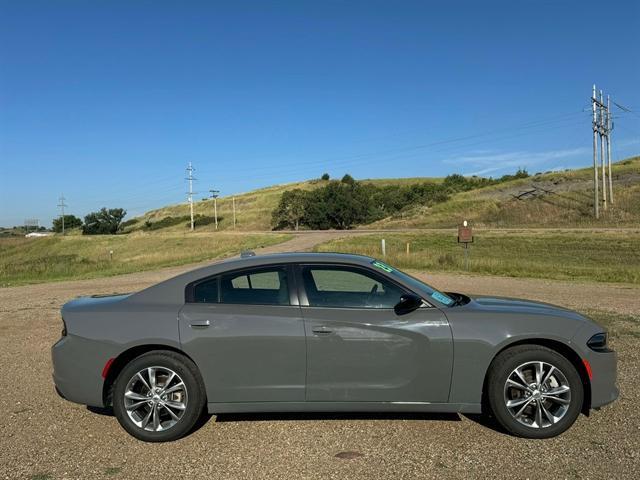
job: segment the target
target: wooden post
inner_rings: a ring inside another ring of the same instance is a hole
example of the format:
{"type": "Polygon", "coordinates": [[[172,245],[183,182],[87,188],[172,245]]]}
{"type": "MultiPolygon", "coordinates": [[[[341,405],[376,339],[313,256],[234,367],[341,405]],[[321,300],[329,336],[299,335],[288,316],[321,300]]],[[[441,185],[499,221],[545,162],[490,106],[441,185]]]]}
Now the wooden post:
{"type": "Polygon", "coordinates": [[[410,253],[410,244],[408,241],[406,244],[406,254],[409,255],[410,253]]]}
{"type": "Polygon", "coordinates": [[[232,197],[233,215],[233,227],[235,230],[236,226],[236,215],[235,200],[235,196],[232,197]]]}

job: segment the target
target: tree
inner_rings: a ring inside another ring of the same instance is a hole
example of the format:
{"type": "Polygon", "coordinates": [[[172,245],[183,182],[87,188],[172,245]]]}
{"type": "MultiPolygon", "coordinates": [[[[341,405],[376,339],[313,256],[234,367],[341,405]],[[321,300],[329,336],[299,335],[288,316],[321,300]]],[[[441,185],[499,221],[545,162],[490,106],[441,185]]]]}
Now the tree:
{"type": "Polygon", "coordinates": [[[321,180],[326,181],[330,180],[330,175],[328,173],[324,173],[321,177],[321,180]]]}
{"type": "MultiPolygon", "coordinates": [[[[73,215],[64,215],[64,226],[65,230],[68,230],[76,228],[81,227],[83,223],[81,219],[73,215]]],[[[58,217],[53,220],[53,231],[57,233],[62,232],[62,217],[58,217]]]]}
{"type": "Polygon", "coordinates": [[[116,234],[122,221],[126,214],[125,210],[121,208],[117,208],[111,209],[103,208],[97,212],[92,212],[85,216],[83,230],[83,234],[87,235],[98,234],[116,234]]]}
{"type": "Polygon", "coordinates": [[[272,214],[272,224],[275,229],[281,229],[286,228],[298,230],[301,223],[304,217],[307,203],[307,192],[300,189],[294,189],[283,192],[278,205],[272,214]]]}
{"type": "Polygon", "coordinates": [[[349,174],[345,174],[341,180],[342,183],[353,185],[356,182],[354,178],[349,174]]]}

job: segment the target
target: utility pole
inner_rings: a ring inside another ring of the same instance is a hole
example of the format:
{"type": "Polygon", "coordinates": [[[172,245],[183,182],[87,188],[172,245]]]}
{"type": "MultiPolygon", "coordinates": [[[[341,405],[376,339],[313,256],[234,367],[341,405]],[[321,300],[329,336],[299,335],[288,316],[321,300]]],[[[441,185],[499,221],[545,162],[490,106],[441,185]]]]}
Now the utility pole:
{"type": "Polygon", "coordinates": [[[65,234],[65,214],[64,210],[67,205],[65,204],[65,200],[66,200],[63,194],[61,194],[59,198],[59,202],[57,206],[61,209],[61,214],[62,232],[63,237],[65,234]]]}
{"type": "Polygon", "coordinates": [[[211,198],[213,198],[214,202],[214,214],[215,228],[217,231],[218,227],[217,206],[217,199],[219,195],[219,190],[215,190],[211,189],[213,190],[209,190],[211,194],[211,198]]]}
{"type": "Polygon", "coordinates": [[[596,109],[596,105],[597,101],[596,96],[596,86],[594,83],[592,94],[592,103],[593,125],[593,157],[594,179],[594,215],[597,220],[599,217],[599,203],[598,180],[597,148],[598,125],[596,109]]]}
{"type": "Polygon", "coordinates": [[[236,226],[236,215],[235,200],[235,196],[233,196],[232,199],[233,217],[233,227],[235,230],[236,226]]]}
{"type": "Polygon", "coordinates": [[[593,152],[594,174],[594,214],[596,219],[599,218],[599,209],[601,201],[604,210],[608,209],[608,205],[613,205],[612,157],[611,156],[611,133],[613,129],[612,115],[610,110],[611,100],[608,94],[605,105],[603,90],[599,90],[599,98],[597,95],[596,85],[594,83],[591,97],[593,120],[592,126],[593,130],[593,152]],[[600,199],[599,188],[600,190],[598,172],[599,167],[601,169],[602,181],[602,201],[600,199]],[[600,142],[598,154],[598,137],[600,142]],[[598,164],[598,155],[600,162],[598,164]]]}
{"type": "Polygon", "coordinates": [[[599,96],[600,127],[600,156],[602,171],[602,187],[603,209],[607,211],[607,190],[606,167],[604,144],[605,140],[606,133],[605,118],[605,107],[603,101],[603,91],[600,89],[599,96]]]}
{"type": "Polygon", "coordinates": [[[194,228],[194,222],[193,199],[193,181],[196,180],[192,173],[196,170],[192,166],[190,161],[186,170],[187,172],[187,176],[186,178],[189,182],[188,201],[190,205],[190,228],[193,232],[194,228]]]}
{"type": "Polygon", "coordinates": [[[609,201],[612,206],[614,202],[613,198],[612,179],[612,169],[611,146],[611,142],[612,122],[610,106],[610,97],[611,96],[607,95],[607,137],[606,135],[607,143],[607,151],[608,167],[609,189],[609,201]]]}

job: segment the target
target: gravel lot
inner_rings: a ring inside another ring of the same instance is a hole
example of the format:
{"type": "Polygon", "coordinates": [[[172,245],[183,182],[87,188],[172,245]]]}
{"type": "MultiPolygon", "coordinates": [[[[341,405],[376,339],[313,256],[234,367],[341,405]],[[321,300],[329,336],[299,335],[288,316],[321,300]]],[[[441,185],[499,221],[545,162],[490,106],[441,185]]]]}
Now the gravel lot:
{"type": "MultiPolygon", "coordinates": [[[[49,349],[60,335],[59,307],[77,295],[129,291],[141,288],[188,268],[183,267],[117,277],[0,289],[0,375],[3,387],[0,393],[0,478],[62,479],[123,478],[157,477],[172,478],[471,478],[497,477],[526,478],[640,478],[640,418],[635,400],[640,394],[640,318],[620,320],[613,343],[619,354],[620,400],[587,418],[582,415],[572,429],[559,438],[542,441],[515,439],[497,431],[482,418],[470,418],[460,415],[227,415],[211,418],[189,437],[171,444],[145,444],[130,437],[119,426],[115,418],[60,399],[53,390],[49,349]]],[[[570,283],[538,280],[440,275],[429,275],[430,282],[444,289],[529,297],[576,308],[635,315],[640,311],[640,289],[633,286],[570,283]]]]}

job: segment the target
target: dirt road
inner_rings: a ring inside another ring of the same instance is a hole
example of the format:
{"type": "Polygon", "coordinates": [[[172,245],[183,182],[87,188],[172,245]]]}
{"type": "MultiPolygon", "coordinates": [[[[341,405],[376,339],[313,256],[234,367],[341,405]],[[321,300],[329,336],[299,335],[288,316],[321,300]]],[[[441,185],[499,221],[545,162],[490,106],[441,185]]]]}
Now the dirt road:
{"type": "MultiPolygon", "coordinates": [[[[171,444],[145,444],[128,436],[111,416],[94,412],[59,399],[52,389],[49,348],[60,335],[59,307],[77,295],[136,290],[193,267],[181,267],[116,277],[0,289],[0,413],[0,478],[54,479],[133,478],[469,478],[505,477],[516,478],[636,478],[640,467],[640,421],[635,400],[640,394],[640,322],[624,319],[613,342],[620,356],[619,384],[623,395],[619,401],[587,418],[581,416],[575,426],[559,438],[543,441],[517,440],[483,424],[485,420],[456,415],[227,415],[214,417],[187,438],[171,444]]],[[[631,285],[577,284],[555,281],[427,274],[424,278],[442,289],[527,297],[582,309],[637,316],[640,309],[640,289],[631,285]]],[[[329,238],[296,236],[290,242],[267,250],[303,250],[329,238]]]]}

